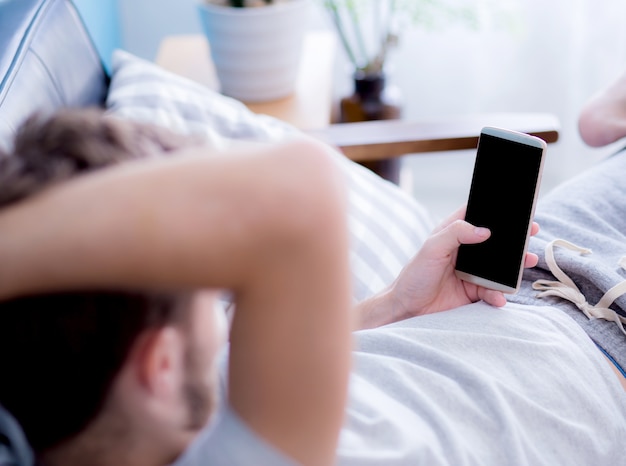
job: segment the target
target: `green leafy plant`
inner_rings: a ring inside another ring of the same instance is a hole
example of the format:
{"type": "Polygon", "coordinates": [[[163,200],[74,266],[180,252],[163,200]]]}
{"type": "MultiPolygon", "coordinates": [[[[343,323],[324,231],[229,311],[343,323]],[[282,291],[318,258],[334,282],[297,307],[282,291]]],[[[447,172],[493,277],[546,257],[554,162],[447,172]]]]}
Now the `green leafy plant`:
{"type": "MultiPolygon", "coordinates": [[[[399,35],[404,28],[410,25],[432,29],[454,23],[475,29],[481,25],[481,13],[485,10],[501,9],[494,0],[488,0],[481,2],[473,2],[465,0],[324,0],[324,4],[329,13],[343,47],[355,71],[367,73],[377,73],[382,71],[389,52],[398,42],[399,35]]],[[[502,0],[498,3],[507,3],[502,0]]]]}

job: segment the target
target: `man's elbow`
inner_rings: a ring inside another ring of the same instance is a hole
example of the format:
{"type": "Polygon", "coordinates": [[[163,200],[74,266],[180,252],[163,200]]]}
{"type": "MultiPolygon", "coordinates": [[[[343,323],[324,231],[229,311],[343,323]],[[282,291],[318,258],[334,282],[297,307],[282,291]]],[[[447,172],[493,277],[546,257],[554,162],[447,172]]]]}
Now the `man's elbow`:
{"type": "Polygon", "coordinates": [[[298,235],[305,234],[328,234],[345,228],[346,195],[344,185],[344,179],[328,147],[314,141],[300,140],[286,144],[279,149],[277,156],[281,169],[281,174],[275,187],[280,201],[275,204],[277,220],[284,228],[298,235]]]}

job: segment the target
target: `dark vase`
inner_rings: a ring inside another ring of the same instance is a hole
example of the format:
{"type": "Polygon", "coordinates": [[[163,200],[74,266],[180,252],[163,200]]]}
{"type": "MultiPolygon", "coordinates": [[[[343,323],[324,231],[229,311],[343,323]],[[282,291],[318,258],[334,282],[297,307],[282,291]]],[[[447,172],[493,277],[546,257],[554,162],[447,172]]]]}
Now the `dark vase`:
{"type": "MultiPolygon", "coordinates": [[[[369,73],[359,71],[354,74],[354,91],[352,95],[341,99],[340,104],[340,121],[344,123],[377,120],[397,119],[401,118],[402,112],[399,93],[396,87],[389,86],[386,82],[386,77],[383,72],[369,73]]],[[[392,158],[387,160],[362,162],[361,164],[383,177],[397,184],[399,183],[400,168],[401,162],[399,158],[392,158]]]]}

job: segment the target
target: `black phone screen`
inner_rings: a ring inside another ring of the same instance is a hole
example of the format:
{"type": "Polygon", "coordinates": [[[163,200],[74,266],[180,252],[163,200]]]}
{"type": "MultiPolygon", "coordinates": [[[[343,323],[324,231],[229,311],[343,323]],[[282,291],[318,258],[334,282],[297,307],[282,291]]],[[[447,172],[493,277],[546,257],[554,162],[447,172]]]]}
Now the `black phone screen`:
{"type": "Polygon", "coordinates": [[[488,227],[491,231],[491,237],[483,243],[472,245],[460,245],[455,269],[515,288],[517,284],[536,192],[538,184],[543,152],[542,148],[536,147],[482,133],[479,142],[467,207],[466,220],[476,226],[488,227]]]}

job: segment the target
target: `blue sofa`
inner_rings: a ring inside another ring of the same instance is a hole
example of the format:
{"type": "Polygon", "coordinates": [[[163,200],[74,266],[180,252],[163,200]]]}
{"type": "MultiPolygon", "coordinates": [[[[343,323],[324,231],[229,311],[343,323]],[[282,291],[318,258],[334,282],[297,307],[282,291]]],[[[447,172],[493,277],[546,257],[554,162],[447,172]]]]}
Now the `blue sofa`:
{"type": "Polygon", "coordinates": [[[18,125],[33,111],[50,112],[62,107],[102,106],[107,93],[109,79],[90,37],[76,9],[70,0],[6,0],[0,3],[0,102],[0,148],[7,148],[18,125]]]}

